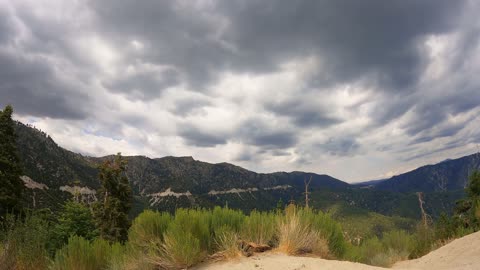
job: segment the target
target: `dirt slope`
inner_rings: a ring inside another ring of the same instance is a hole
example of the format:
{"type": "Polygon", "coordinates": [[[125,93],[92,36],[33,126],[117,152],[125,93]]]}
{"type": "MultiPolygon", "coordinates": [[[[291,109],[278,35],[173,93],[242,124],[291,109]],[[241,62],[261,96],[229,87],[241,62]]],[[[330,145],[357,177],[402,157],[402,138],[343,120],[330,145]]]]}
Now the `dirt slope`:
{"type": "MultiPolygon", "coordinates": [[[[316,269],[327,270],[365,270],[386,269],[362,264],[342,261],[326,260],[316,258],[302,257],[293,257],[275,253],[267,253],[258,255],[248,258],[240,258],[235,260],[202,265],[196,268],[199,270],[220,270],[224,269],[231,270],[310,270],[316,269]]],[[[478,232],[454,241],[432,252],[421,258],[415,260],[400,262],[393,266],[394,269],[417,270],[445,270],[449,269],[458,270],[467,270],[480,269],[480,232],[478,232]]]]}
{"type": "Polygon", "coordinates": [[[448,244],[418,259],[396,263],[393,268],[398,269],[416,269],[421,270],[425,269],[432,270],[444,270],[463,269],[467,270],[472,269],[480,269],[480,232],[477,232],[455,240],[448,244]]]}

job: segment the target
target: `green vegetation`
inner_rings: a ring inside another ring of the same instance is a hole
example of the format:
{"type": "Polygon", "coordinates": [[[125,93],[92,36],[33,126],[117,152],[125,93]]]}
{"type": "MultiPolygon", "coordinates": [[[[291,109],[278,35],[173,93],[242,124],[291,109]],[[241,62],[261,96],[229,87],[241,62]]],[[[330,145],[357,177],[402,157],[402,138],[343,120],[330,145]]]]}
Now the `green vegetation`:
{"type": "Polygon", "coordinates": [[[21,197],[24,187],[23,183],[20,178],[22,171],[19,157],[17,153],[16,143],[15,124],[12,119],[13,109],[9,104],[3,111],[0,111],[0,222],[4,218],[6,214],[14,212],[16,213],[21,211],[21,197]]]}
{"type": "Polygon", "coordinates": [[[274,245],[276,238],[275,240],[277,221],[278,215],[273,212],[264,212],[252,211],[245,219],[242,226],[240,234],[245,241],[257,243],[257,244],[274,245]]]}
{"type": "MultiPolygon", "coordinates": [[[[380,266],[390,266],[394,263],[399,260],[411,259],[420,257],[435,249],[451,240],[479,230],[479,223],[480,217],[478,209],[478,200],[480,193],[478,186],[480,182],[480,174],[476,171],[471,174],[467,192],[468,196],[464,199],[458,202],[453,217],[442,213],[436,223],[428,222],[427,225],[419,223],[411,230],[406,231],[402,230],[377,230],[375,234],[362,238],[357,241],[350,241],[345,252],[345,259],[380,266]]],[[[365,224],[373,223],[382,224],[381,219],[367,219],[362,223],[356,223],[363,227],[369,227],[365,224]]],[[[348,223],[341,223],[348,226],[348,223]]]]}
{"type": "Polygon", "coordinates": [[[18,269],[22,270],[32,269],[37,270],[47,269],[49,262],[47,250],[49,231],[49,225],[47,221],[39,215],[32,215],[28,214],[23,219],[14,217],[13,215],[8,215],[3,223],[3,228],[0,234],[0,261],[0,265],[6,269],[18,269]]]}
{"type": "Polygon", "coordinates": [[[105,161],[100,167],[100,172],[99,176],[102,186],[99,191],[99,201],[94,206],[94,212],[101,237],[112,242],[116,241],[125,242],[128,237],[127,233],[130,223],[128,216],[132,203],[132,193],[130,185],[125,175],[126,161],[122,159],[121,155],[118,153],[113,162],[110,160],[105,161]]]}
{"type": "Polygon", "coordinates": [[[56,253],[54,261],[52,264],[51,269],[58,270],[81,270],[104,269],[112,269],[111,266],[114,266],[118,258],[123,252],[124,247],[118,243],[112,245],[103,239],[97,239],[93,241],[89,241],[79,236],[73,236],[68,240],[68,244],[56,253]]]}
{"type": "Polygon", "coordinates": [[[75,202],[68,202],[57,218],[40,214],[28,216],[24,219],[9,218],[10,225],[2,230],[0,250],[0,262],[11,266],[15,269],[72,269],[76,270],[97,269],[124,269],[185,268],[196,264],[212,256],[227,258],[239,256],[246,251],[244,245],[267,245],[290,254],[310,253],[329,258],[342,258],[346,245],[341,228],[329,215],[309,209],[299,208],[291,205],[285,211],[265,212],[253,211],[249,216],[238,210],[216,207],[212,209],[178,209],[174,215],[163,212],[145,211],[134,220],[128,232],[128,240],[123,243],[119,241],[114,242],[97,237],[88,207],[75,202]],[[53,243],[54,252],[48,252],[53,243]],[[68,240],[63,244],[64,236],[68,236],[68,240]]]}
{"type": "Polygon", "coordinates": [[[464,236],[464,235],[480,230],[480,173],[478,170],[474,170],[469,177],[469,182],[466,190],[467,195],[464,199],[457,201],[453,216],[442,214],[438,220],[435,227],[435,238],[444,241],[464,236]]]}
{"type": "Polygon", "coordinates": [[[90,209],[85,205],[81,203],[72,201],[68,201],[64,206],[58,216],[56,224],[52,227],[52,240],[50,245],[53,252],[66,244],[71,236],[79,236],[91,241],[99,235],[90,209]]]}
{"type": "Polygon", "coordinates": [[[72,270],[103,269],[109,270],[132,269],[153,269],[162,268],[173,269],[190,267],[211,257],[220,258],[230,258],[240,256],[246,252],[245,247],[253,245],[267,245],[281,252],[292,255],[310,254],[325,258],[332,258],[348,260],[380,266],[389,266],[397,261],[421,256],[442,244],[445,237],[453,229],[459,235],[473,231],[454,228],[442,224],[453,219],[444,216],[437,224],[428,226],[418,225],[413,232],[398,230],[385,231],[379,236],[375,235],[363,238],[358,242],[345,240],[341,225],[328,214],[321,211],[289,205],[284,211],[262,212],[252,211],[248,216],[238,210],[216,207],[212,209],[179,209],[173,214],[147,210],[134,219],[128,233],[128,238],[125,242],[100,239],[92,227],[93,221],[88,207],[74,202],[68,202],[56,219],[40,212],[21,218],[9,216],[0,238],[0,264],[7,265],[12,269],[59,269],[72,270]],[[67,235],[69,240],[64,243],[60,240],[67,235]],[[52,243],[56,244],[51,253],[52,243]]]}

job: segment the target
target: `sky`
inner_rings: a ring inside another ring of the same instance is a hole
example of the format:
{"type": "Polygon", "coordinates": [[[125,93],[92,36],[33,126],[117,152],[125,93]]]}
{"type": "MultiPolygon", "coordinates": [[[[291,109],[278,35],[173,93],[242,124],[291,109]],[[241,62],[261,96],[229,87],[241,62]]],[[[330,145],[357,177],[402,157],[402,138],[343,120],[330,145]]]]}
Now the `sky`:
{"type": "Polygon", "coordinates": [[[213,163],[228,162],[259,172],[288,171],[300,170],[326,174],[348,182],[386,178],[428,164],[477,152],[480,141],[480,1],[453,0],[334,0],[291,1],[275,0],[185,0],[181,1],[147,0],[132,1],[128,0],[0,0],[0,105],[13,104],[16,119],[33,125],[51,135],[60,146],[85,155],[100,156],[120,152],[124,155],[144,155],[153,158],[167,156],[192,156],[196,159],[213,163]]]}

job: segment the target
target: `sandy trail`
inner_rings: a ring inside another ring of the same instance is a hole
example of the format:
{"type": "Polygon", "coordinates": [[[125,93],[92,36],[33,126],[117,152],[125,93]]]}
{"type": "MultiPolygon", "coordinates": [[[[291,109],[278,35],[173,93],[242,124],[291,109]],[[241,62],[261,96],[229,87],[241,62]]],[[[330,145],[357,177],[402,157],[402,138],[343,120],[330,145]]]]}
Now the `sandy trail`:
{"type": "MultiPolygon", "coordinates": [[[[218,270],[222,269],[235,270],[311,270],[315,269],[330,270],[364,270],[387,269],[363,264],[343,261],[327,260],[317,258],[305,257],[294,257],[272,252],[268,253],[255,255],[249,258],[241,258],[226,262],[220,262],[201,265],[195,268],[198,270],[218,270]]],[[[480,231],[454,241],[432,252],[421,258],[415,260],[400,262],[393,266],[394,269],[423,270],[447,270],[445,269],[461,270],[480,269],[480,231]]]]}

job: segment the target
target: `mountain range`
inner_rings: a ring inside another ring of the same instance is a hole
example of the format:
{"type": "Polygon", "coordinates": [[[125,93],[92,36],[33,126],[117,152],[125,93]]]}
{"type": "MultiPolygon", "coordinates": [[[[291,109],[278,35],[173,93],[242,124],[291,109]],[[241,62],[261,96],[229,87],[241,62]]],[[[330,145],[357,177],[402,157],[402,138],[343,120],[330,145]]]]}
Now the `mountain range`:
{"type": "MultiPolygon", "coordinates": [[[[330,176],[306,172],[290,172],[256,173],[232,164],[224,163],[213,164],[195,160],[191,157],[166,157],[153,159],[143,156],[127,156],[127,176],[134,192],[134,208],[132,216],[146,208],[171,211],[180,207],[211,207],[217,205],[224,205],[249,211],[253,209],[264,210],[274,209],[280,200],[284,202],[294,201],[300,204],[304,203],[304,180],[312,179],[310,186],[312,205],[326,209],[339,204],[350,207],[360,208],[388,215],[397,215],[415,218],[419,216],[418,203],[414,192],[425,192],[426,209],[435,217],[442,211],[450,212],[456,200],[462,197],[469,173],[480,166],[480,157],[476,154],[458,159],[444,161],[438,164],[425,166],[389,179],[358,184],[350,184],[330,176]]],[[[57,145],[49,135],[33,127],[17,122],[16,127],[18,151],[24,167],[23,180],[28,189],[25,198],[25,203],[34,208],[48,207],[54,209],[61,206],[64,201],[71,198],[88,202],[96,200],[96,189],[100,188],[97,178],[99,164],[114,156],[90,157],[69,151],[57,145]]]]}

